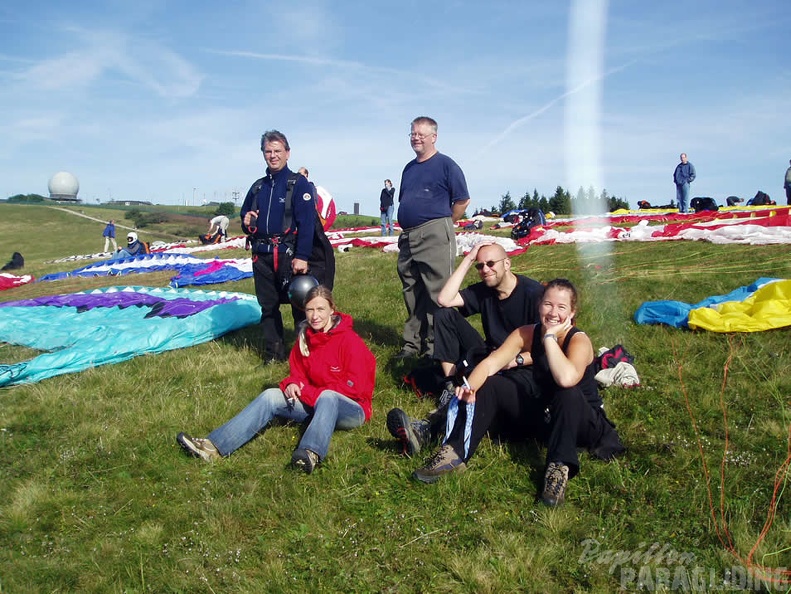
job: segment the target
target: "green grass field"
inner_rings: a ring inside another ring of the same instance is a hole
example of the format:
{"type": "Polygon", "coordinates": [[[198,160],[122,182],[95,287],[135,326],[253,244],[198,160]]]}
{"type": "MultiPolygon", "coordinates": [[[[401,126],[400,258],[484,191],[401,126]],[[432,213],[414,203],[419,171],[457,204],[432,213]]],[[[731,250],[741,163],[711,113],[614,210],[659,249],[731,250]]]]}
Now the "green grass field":
{"type": "MultiPolygon", "coordinates": [[[[335,433],[326,463],[309,477],[288,468],[299,434],[299,426],[275,425],[230,457],[213,465],[185,456],[174,441],[179,430],[202,436],[239,411],[263,389],[275,385],[286,372],[286,365],[260,366],[257,327],[248,328],[202,345],[0,390],[0,592],[547,592],[596,592],[641,591],[710,591],[723,588],[731,570],[733,584],[752,591],[790,591],[791,575],[772,586],[755,584],[742,568],[750,567],[791,568],[791,510],[785,474],[780,473],[775,513],[764,535],[778,472],[788,456],[791,421],[791,342],[788,329],[729,335],[636,325],[631,317],[642,302],[667,298],[692,302],[748,284],[762,276],[791,278],[791,246],[726,245],[682,241],[586,246],[562,245],[534,247],[513,259],[513,270],[543,281],[562,275],[577,283],[581,296],[579,323],[598,347],[621,343],[634,355],[643,386],[636,389],[606,388],[602,396],[629,452],[610,465],[581,454],[581,474],[570,483],[565,506],[550,511],[535,501],[542,484],[543,450],[538,444],[484,442],[466,472],[426,486],[410,480],[410,473],[425,460],[401,458],[384,424],[386,410],[397,405],[418,416],[432,408],[401,385],[405,366],[394,361],[405,316],[394,255],[364,248],[337,254],[336,299],[378,358],[373,421],[358,430],[335,433]]],[[[104,224],[45,207],[1,205],[0,260],[19,250],[26,258],[25,272],[36,276],[82,266],[47,263],[57,257],[99,251],[104,224]]],[[[32,284],[0,293],[2,302],[116,284],[165,286],[172,274],[156,274],[32,284]]],[[[0,344],[0,364],[30,357],[24,349],[0,344]]],[[[253,293],[252,279],[223,286],[227,290],[253,293]]],[[[79,207],[102,220],[109,218],[105,209],[79,207]]],[[[240,250],[221,257],[244,257],[240,250]]]]}

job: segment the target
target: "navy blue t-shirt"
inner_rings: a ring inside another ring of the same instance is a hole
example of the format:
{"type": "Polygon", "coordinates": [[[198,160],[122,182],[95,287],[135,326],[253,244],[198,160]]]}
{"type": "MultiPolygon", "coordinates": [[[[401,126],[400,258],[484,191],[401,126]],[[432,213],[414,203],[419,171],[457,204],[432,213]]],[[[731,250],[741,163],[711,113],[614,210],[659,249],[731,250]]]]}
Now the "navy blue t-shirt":
{"type": "Polygon", "coordinates": [[[538,314],[538,307],[544,288],[539,282],[524,276],[516,275],[517,284],[509,297],[502,300],[498,299],[496,291],[488,287],[481,281],[459,291],[465,305],[459,308],[460,313],[465,317],[480,313],[486,343],[491,351],[501,346],[509,334],[521,326],[538,323],[539,319],[538,314]]]}
{"type": "Polygon", "coordinates": [[[453,203],[469,199],[469,194],[464,175],[460,167],[449,157],[439,152],[424,162],[410,161],[403,170],[400,186],[397,219],[402,229],[410,229],[432,220],[451,216],[453,203]]]}

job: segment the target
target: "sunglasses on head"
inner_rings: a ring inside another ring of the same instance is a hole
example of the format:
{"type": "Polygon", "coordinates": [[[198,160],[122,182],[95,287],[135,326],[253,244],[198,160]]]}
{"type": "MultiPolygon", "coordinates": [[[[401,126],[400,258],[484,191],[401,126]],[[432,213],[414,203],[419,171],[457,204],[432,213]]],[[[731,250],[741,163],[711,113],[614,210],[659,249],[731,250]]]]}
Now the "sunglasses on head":
{"type": "Polygon", "coordinates": [[[475,267],[479,271],[483,269],[484,267],[485,266],[489,268],[493,268],[497,263],[503,261],[505,258],[497,260],[491,260],[483,262],[476,262],[475,267]]]}

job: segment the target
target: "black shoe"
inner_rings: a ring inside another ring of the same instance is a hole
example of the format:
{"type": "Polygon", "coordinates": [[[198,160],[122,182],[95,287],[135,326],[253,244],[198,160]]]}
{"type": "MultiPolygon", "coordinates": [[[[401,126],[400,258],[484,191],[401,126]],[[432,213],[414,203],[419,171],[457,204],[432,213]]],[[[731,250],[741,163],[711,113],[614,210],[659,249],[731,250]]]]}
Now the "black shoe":
{"type": "Polygon", "coordinates": [[[418,453],[428,443],[430,434],[429,425],[426,421],[418,420],[413,420],[402,410],[398,408],[394,408],[388,412],[386,422],[388,430],[392,436],[401,442],[402,452],[406,456],[411,457],[418,453]]]}
{"type": "Polygon", "coordinates": [[[319,463],[319,455],[311,450],[302,448],[297,448],[292,455],[292,464],[294,467],[303,471],[307,474],[311,473],[319,463]]]}
{"type": "Polygon", "coordinates": [[[285,362],[288,358],[286,351],[284,342],[280,341],[265,344],[263,360],[264,364],[285,362]]]}

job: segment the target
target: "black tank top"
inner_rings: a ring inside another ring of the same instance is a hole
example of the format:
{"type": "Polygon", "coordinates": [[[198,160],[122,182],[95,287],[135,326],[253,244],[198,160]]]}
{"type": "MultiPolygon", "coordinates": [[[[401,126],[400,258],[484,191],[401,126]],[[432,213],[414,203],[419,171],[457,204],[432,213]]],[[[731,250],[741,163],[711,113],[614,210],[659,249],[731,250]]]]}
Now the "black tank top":
{"type": "MultiPolygon", "coordinates": [[[[553,392],[559,388],[552,375],[541,335],[541,324],[535,324],[533,332],[533,338],[530,352],[533,360],[534,377],[542,392],[553,392]]],[[[600,409],[603,403],[598,391],[597,383],[595,379],[595,373],[594,360],[586,368],[580,381],[577,385],[582,391],[590,406],[595,409],[600,409]]],[[[567,333],[561,348],[566,355],[572,337],[577,333],[582,331],[573,326],[567,333]]]]}

